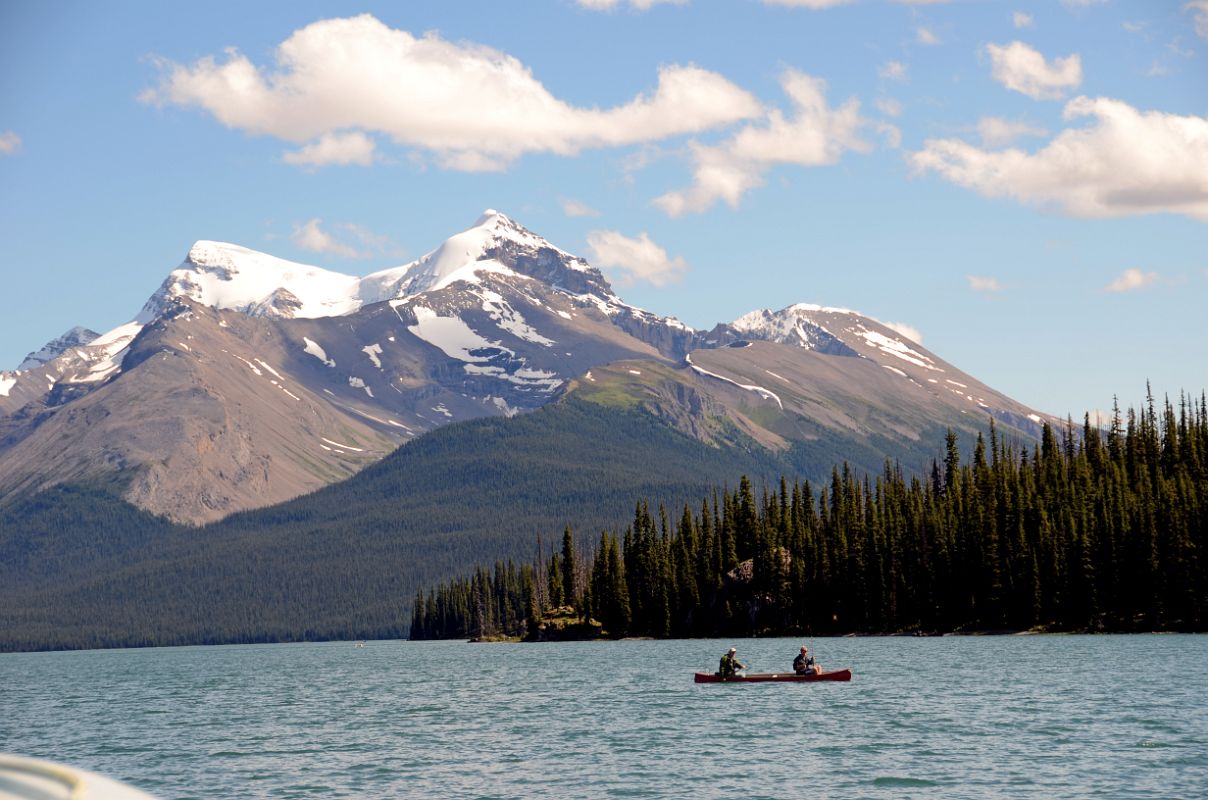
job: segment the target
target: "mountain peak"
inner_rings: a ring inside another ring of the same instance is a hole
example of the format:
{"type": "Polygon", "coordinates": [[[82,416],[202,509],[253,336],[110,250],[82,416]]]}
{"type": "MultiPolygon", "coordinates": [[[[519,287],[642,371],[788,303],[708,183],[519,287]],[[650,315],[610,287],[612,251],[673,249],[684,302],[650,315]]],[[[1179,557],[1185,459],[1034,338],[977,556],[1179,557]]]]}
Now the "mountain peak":
{"type": "Polygon", "coordinates": [[[85,346],[98,338],[100,334],[80,326],[75,326],[60,336],[48,342],[39,350],[28,354],[25,359],[16,369],[22,371],[34,369],[56,358],[71,348],[85,346]]]}
{"type": "Polygon", "coordinates": [[[161,315],[172,301],[185,299],[217,309],[230,309],[254,316],[309,318],[341,316],[355,312],[365,305],[438,291],[458,282],[479,283],[484,273],[511,274],[535,280],[574,295],[591,295],[604,300],[619,302],[601,273],[582,259],[564,251],[496,209],[488,208],[477,219],[475,224],[445,240],[440,246],[413,262],[375,272],[362,278],[286,260],[233,243],[201,239],[192,244],[183,262],[173,270],[135,319],[144,324],[161,315]]]}
{"type": "Polygon", "coordinates": [[[563,271],[586,273],[594,272],[586,262],[557,247],[544,238],[530,231],[500,211],[488,208],[479,216],[474,225],[450,237],[438,247],[407,267],[404,279],[399,282],[398,297],[406,297],[440,289],[458,280],[476,281],[475,275],[479,270],[505,268],[548,282],[558,270],[549,258],[556,260],[563,271]],[[542,261],[544,269],[536,273],[528,265],[542,261]]]}
{"type": "Polygon", "coordinates": [[[184,298],[215,308],[236,310],[253,315],[301,317],[311,318],[346,314],[359,308],[358,290],[360,278],[282,259],[235,244],[200,239],[193,244],[181,265],[171,272],[160,288],[148,301],[138,319],[144,323],[158,315],[169,300],[184,298]],[[287,305],[276,301],[284,290],[293,299],[287,305]]]}
{"type": "Polygon", "coordinates": [[[489,225],[497,218],[501,218],[509,222],[512,222],[508,217],[495,209],[491,208],[487,208],[482,213],[474,225],[474,227],[481,227],[489,225]]]}

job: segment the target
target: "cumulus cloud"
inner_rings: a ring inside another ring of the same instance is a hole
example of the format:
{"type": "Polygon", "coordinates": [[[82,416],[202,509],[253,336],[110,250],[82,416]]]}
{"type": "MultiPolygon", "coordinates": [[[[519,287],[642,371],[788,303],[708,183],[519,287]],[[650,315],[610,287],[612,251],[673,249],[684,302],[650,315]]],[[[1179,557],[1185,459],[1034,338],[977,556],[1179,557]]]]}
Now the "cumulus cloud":
{"type": "Polygon", "coordinates": [[[999,117],[984,117],[978,123],[977,130],[984,146],[991,148],[998,148],[1012,143],[1016,140],[1023,137],[1037,137],[1047,135],[1048,131],[1025,121],[1010,120],[999,117]]]}
{"type": "Polygon", "coordinates": [[[660,287],[671,282],[678,282],[688,270],[688,265],[682,257],[671,258],[664,249],[651,240],[646,232],[641,232],[637,238],[627,237],[617,231],[605,230],[596,230],[588,233],[586,238],[589,251],[589,260],[596,266],[614,275],[622,285],[630,285],[638,280],[647,282],[660,287]]]}
{"type": "Polygon", "coordinates": [[[1001,292],[1004,288],[997,278],[988,276],[983,276],[967,275],[966,277],[970,287],[973,291],[994,293],[1001,292]]]}
{"type": "Polygon", "coordinates": [[[318,218],[313,218],[304,223],[294,224],[291,239],[295,246],[306,250],[349,259],[363,259],[384,253],[396,257],[401,257],[405,254],[388,237],[377,234],[364,226],[352,223],[342,223],[335,226],[343,236],[338,237],[321,228],[322,220],[318,218]],[[359,246],[355,246],[346,240],[353,239],[359,246]]]}
{"type": "Polygon", "coordinates": [[[830,108],[825,97],[825,82],[791,68],[782,75],[781,84],[793,107],[793,115],[788,117],[779,109],[771,109],[762,123],[746,125],[731,138],[714,147],[694,142],[690,145],[695,162],[693,187],[671,192],[656,199],[654,204],[671,216],[704,211],[720,200],[735,208],[744,194],[763,183],[765,173],[775,165],[819,166],[837,163],[845,150],[867,151],[870,147],[859,138],[859,130],[866,123],[859,113],[859,103],[853,98],[836,108],[830,108]]]}
{"type": "Polygon", "coordinates": [[[917,328],[902,322],[884,322],[883,324],[888,328],[894,331],[920,345],[923,343],[923,337],[921,333],[917,328]]]}
{"type": "Polygon", "coordinates": [[[237,51],[229,49],[221,59],[209,55],[188,66],[160,60],[160,83],[140,95],[143,102],[202,108],[224,125],[255,135],[268,135],[306,147],[292,155],[297,162],[312,166],[328,153],[366,159],[366,141],[352,138],[352,134],[385,136],[402,146],[432,154],[444,167],[468,171],[500,169],[522,154],[538,152],[571,155],[588,148],[617,147],[701,132],[760,115],[759,100],[718,74],[690,65],[661,66],[654,90],[612,108],[576,107],[552,95],[524,64],[510,54],[472,43],[450,42],[433,33],[417,37],[366,14],[352,18],[320,20],[296,31],[276,48],[276,69],[262,68],[237,51]]]}
{"type": "Polygon", "coordinates": [[[928,46],[933,46],[941,44],[941,39],[933,32],[928,28],[920,26],[916,31],[916,39],[918,43],[928,46]]]}
{"type": "Polygon", "coordinates": [[[596,217],[600,215],[600,212],[579,201],[563,197],[560,201],[564,214],[569,217],[596,217]]]}
{"type": "Polygon", "coordinates": [[[282,156],[285,162],[295,166],[316,167],[328,165],[347,165],[352,164],[367,166],[374,162],[376,145],[372,138],[360,132],[349,132],[342,134],[324,134],[317,140],[296,151],[287,152],[282,156]]]}
{"type": "Polygon", "coordinates": [[[1019,41],[1015,41],[1006,46],[990,44],[985,48],[991,58],[993,78],[1007,88],[1024,94],[1035,99],[1060,99],[1068,89],[1073,89],[1080,85],[1082,78],[1080,57],[1076,54],[1063,58],[1056,58],[1050,63],[1038,51],[1019,41]]]}
{"type": "Polygon", "coordinates": [[[1119,293],[1134,291],[1148,287],[1158,280],[1159,276],[1157,272],[1144,272],[1136,268],[1129,268],[1105,287],[1104,291],[1119,293]]]}
{"type": "Polygon", "coordinates": [[[361,256],[360,252],[350,245],[339,241],[319,227],[322,219],[313,218],[305,223],[294,225],[293,232],[291,239],[295,245],[305,250],[338,256],[344,258],[357,258],[361,256]]]}
{"type": "Polygon", "coordinates": [[[1012,18],[1015,29],[1021,29],[1034,27],[1034,19],[1032,15],[1024,12],[1015,11],[1012,18]]]}
{"type": "Polygon", "coordinates": [[[22,145],[22,140],[15,132],[8,130],[0,134],[0,155],[11,155],[17,153],[20,149],[22,145]]]}
{"type": "Polygon", "coordinates": [[[886,115],[892,117],[897,117],[901,115],[903,107],[901,102],[893,98],[882,97],[874,100],[874,105],[877,110],[886,115]]]}
{"type": "Polygon", "coordinates": [[[1149,68],[1144,74],[1147,77],[1161,77],[1168,74],[1168,68],[1161,62],[1155,59],[1149,68]]]}
{"type": "Polygon", "coordinates": [[[685,5],[689,0],[575,0],[580,7],[595,11],[612,11],[619,7],[627,5],[634,10],[645,11],[656,5],[662,4],[685,5]]]}
{"type": "Polygon", "coordinates": [[[883,78],[894,80],[905,80],[907,68],[903,63],[896,61],[890,61],[879,68],[878,75],[883,78]]]}
{"type": "Polygon", "coordinates": [[[806,8],[814,10],[819,10],[849,4],[855,0],[763,0],[763,4],[777,6],[806,8]]]}
{"type": "Polygon", "coordinates": [[[1208,39],[1208,0],[1191,0],[1183,6],[1183,10],[1192,12],[1194,27],[1197,34],[1200,38],[1208,39]]]}
{"type": "Polygon", "coordinates": [[[1016,148],[991,151],[954,139],[927,140],[922,149],[909,158],[916,172],[934,171],[948,180],[989,197],[1010,197],[1025,203],[1056,206],[1074,217],[1100,218],[1155,213],[1176,213],[1208,222],[1208,118],[1138,110],[1116,99],[1078,97],[1068,102],[1063,112],[1066,120],[1091,119],[1089,126],[1066,129],[1033,154],[1016,148]]]}

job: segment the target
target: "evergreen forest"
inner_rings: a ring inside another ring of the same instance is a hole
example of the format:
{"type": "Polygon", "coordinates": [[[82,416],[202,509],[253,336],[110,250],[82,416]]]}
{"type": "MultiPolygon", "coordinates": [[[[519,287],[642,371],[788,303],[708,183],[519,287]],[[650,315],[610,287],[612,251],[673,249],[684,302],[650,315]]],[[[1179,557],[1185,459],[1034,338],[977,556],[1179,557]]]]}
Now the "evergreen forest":
{"type": "Polygon", "coordinates": [[[987,437],[979,435],[968,463],[963,463],[955,434],[948,433],[944,458],[933,462],[928,475],[908,475],[891,463],[873,475],[838,466],[821,486],[799,481],[758,490],[745,476],[735,489],[714,492],[675,512],[640,500],[624,533],[605,531],[581,557],[571,530],[564,532],[561,549],[527,562],[500,561],[415,596],[411,622],[411,639],[515,636],[542,639],[543,620],[553,613],[573,613],[596,635],[657,637],[1027,630],[1076,631],[1205,630],[1208,581],[1208,403],[1186,396],[1157,410],[1151,394],[1145,409],[1121,414],[1118,406],[1106,431],[1090,424],[1045,429],[1034,448],[1004,441],[991,424],[987,437]]]}

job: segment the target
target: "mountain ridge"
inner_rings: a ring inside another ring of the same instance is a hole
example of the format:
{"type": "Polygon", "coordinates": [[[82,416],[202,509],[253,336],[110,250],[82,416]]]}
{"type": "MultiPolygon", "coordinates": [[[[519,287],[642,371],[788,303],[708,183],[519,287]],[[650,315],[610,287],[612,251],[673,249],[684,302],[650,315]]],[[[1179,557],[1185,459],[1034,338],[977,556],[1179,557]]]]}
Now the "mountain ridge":
{"type": "Polygon", "coordinates": [[[850,310],[799,303],[774,311],[762,308],[705,332],[623,302],[601,271],[491,208],[471,226],[409,264],[357,278],[279,259],[247,248],[202,240],[195,244],[131,321],[24,371],[0,372],[0,498],[123,469],[134,475],[125,496],[141,508],[184,522],[203,523],[236,511],[280,502],[350,476],[401,444],[452,422],[532,411],[591,381],[593,369],[612,376],[615,391],[634,392],[640,408],[709,443],[720,418],[763,446],[781,450],[815,441],[818,427],[846,436],[856,448],[876,439],[885,458],[903,457],[921,430],[949,426],[972,432],[989,416],[1031,437],[1045,417],[980,383],[884,324],[850,310]],[[673,370],[663,388],[617,378],[606,366],[622,362],[637,373],[673,370]]]}

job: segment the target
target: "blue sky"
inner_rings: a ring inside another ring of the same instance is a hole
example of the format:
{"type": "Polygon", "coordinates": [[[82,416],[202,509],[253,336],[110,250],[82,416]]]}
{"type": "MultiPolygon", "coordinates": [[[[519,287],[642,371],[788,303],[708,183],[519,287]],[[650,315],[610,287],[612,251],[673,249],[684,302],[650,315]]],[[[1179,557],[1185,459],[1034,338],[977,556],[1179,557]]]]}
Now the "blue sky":
{"type": "Polygon", "coordinates": [[[492,207],[603,268],[627,301],[703,328],[758,308],[806,302],[847,307],[912,329],[926,347],[996,388],[1043,411],[1064,414],[1137,402],[1149,379],[1157,392],[1201,391],[1208,380],[1208,0],[1047,0],[1040,2],[841,0],[578,0],[423,3],[49,3],[8,0],[0,8],[0,362],[7,369],[74,324],[104,331],[130,319],[197,239],[230,241],[306,263],[360,275],[418,257],[492,207]]]}

